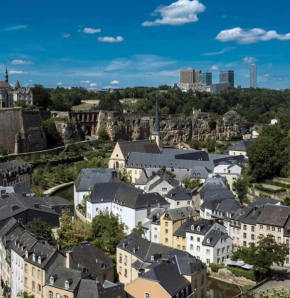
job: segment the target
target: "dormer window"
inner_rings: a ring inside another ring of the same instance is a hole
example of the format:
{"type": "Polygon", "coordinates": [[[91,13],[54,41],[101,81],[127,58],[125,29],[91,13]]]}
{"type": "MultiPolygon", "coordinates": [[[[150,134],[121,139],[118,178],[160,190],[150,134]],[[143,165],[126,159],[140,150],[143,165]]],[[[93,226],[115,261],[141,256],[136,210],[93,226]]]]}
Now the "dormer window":
{"type": "Polygon", "coordinates": [[[50,278],[50,284],[53,285],[54,283],[54,277],[52,275],[50,278]]]}
{"type": "Polygon", "coordinates": [[[67,279],[65,282],[65,289],[69,289],[69,281],[67,279]]]}
{"type": "Polygon", "coordinates": [[[198,226],[197,229],[197,231],[200,231],[200,226],[198,226]]]}
{"type": "Polygon", "coordinates": [[[211,242],[211,238],[208,238],[207,241],[207,243],[210,243],[211,242]]]}
{"type": "Polygon", "coordinates": [[[25,258],[28,258],[28,251],[25,251],[25,258]]]}
{"type": "Polygon", "coordinates": [[[191,230],[194,230],[195,228],[193,224],[191,227],[191,230]]]}
{"type": "Polygon", "coordinates": [[[41,256],[39,256],[38,259],[38,264],[41,264],[41,256]]]}
{"type": "Polygon", "coordinates": [[[34,253],[32,256],[33,261],[35,262],[36,260],[36,255],[34,253]]]}

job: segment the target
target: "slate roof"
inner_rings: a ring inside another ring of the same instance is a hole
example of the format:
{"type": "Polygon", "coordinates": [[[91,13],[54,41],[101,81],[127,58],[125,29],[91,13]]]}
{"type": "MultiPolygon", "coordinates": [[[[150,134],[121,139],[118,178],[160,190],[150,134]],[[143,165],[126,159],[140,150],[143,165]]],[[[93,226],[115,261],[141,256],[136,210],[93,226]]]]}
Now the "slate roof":
{"type": "Polygon", "coordinates": [[[25,250],[28,250],[29,255],[27,259],[25,256],[25,261],[30,263],[36,266],[44,269],[48,264],[57,251],[58,251],[56,247],[51,246],[44,240],[37,240],[35,237],[36,241],[35,244],[30,249],[24,249],[25,253],[25,250]],[[33,253],[34,255],[35,253],[36,257],[35,262],[33,259],[33,253]],[[38,263],[38,258],[40,257],[41,259],[41,264],[38,263]]]}
{"type": "Polygon", "coordinates": [[[11,85],[9,83],[5,81],[0,81],[0,88],[7,88],[12,89],[11,85]]]}
{"type": "Polygon", "coordinates": [[[171,260],[161,262],[158,266],[156,266],[150,270],[146,273],[142,274],[140,278],[142,279],[146,279],[153,280],[159,283],[170,296],[174,296],[175,295],[183,289],[188,286],[190,286],[190,282],[184,277],[180,274],[178,266],[176,262],[174,262],[175,258],[169,259],[171,260]]]}
{"type": "Polygon", "coordinates": [[[279,201],[271,198],[258,198],[257,200],[253,202],[248,205],[250,207],[256,207],[263,206],[268,204],[271,205],[275,205],[279,203],[279,201]]]}
{"type": "Polygon", "coordinates": [[[99,283],[94,280],[86,279],[82,279],[80,283],[80,284],[76,298],[126,298],[128,297],[124,289],[124,285],[122,284],[109,284],[105,282],[106,287],[103,286],[99,283]]]}
{"type": "Polygon", "coordinates": [[[229,146],[228,150],[231,151],[243,151],[245,152],[249,146],[253,143],[253,141],[245,140],[242,141],[234,145],[230,146],[229,146]]]}
{"type": "Polygon", "coordinates": [[[27,231],[22,231],[24,232],[19,235],[10,243],[9,247],[19,255],[23,257],[25,256],[25,250],[30,251],[37,242],[37,239],[32,234],[27,231]],[[18,247],[18,242],[20,245],[20,247],[18,247]],[[16,243],[17,240],[17,245],[16,243]],[[22,248],[23,246],[23,250],[22,248]]]}
{"type": "Polygon", "coordinates": [[[165,212],[164,219],[165,220],[177,221],[182,219],[194,217],[199,215],[198,214],[192,207],[188,206],[189,207],[182,207],[174,209],[169,209],[165,212]]]}
{"type": "Polygon", "coordinates": [[[262,224],[274,226],[283,228],[287,222],[289,218],[290,214],[290,207],[285,206],[267,205],[266,205],[263,210],[257,222],[258,224],[262,224]]]}
{"type": "Polygon", "coordinates": [[[160,184],[165,181],[173,187],[175,187],[179,185],[179,182],[175,179],[171,177],[167,174],[159,174],[152,176],[147,180],[149,180],[146,185],[145,187],[145,191],[148,192],[152,190],[160,184]]]}
{"type": "Polygon", "coordinates": [[[46,280],[46,285],[51,285],[54,287],[68,291],[73,292],[77,289],[82,278],[87,277],[89,276],[88,272],[84,271],[80,269],[74,269],[68,268],[61,266],[57,266],[52,272],[46,280]],[[65,288],[65,281],[69,281],[69,289],[65,288]],[[50,283],[50,279],[52,276],[54,280],[53,284],[50,283]]]}
{"type": "Polygon", "coordinates": [[[124,237],[121,242],[116,246],[119,247],[119,248],[128,252],[135,256],[142,261],[147,263],[151,263],[153,262],[151,258],[153,256],[154,256],[154,260],[156,260],[168,255],[172,250],[172,248],[167,246],[151,242],[134,234],[130,234],[130,235],[124,237]],[[133,249],[135,249],[135,252],[133,252],[133,249]]]}
{"type": "Polygon", "coordinates": [[[63,198],[64,197],[56,196],[44,196],[46,197],[42,197],[43,201],[48,204],[52,207],[59,206],[73,206],[73,203],[68,200],[63,198]]]}
{"type": "Polygon", "coordinates": [[[24,193],[29,194],[34,194],[33,191],[24,185],[22,184],[17,184],[12,188],[14,188],[14,192],[17,193],[22,193],[20,194],[24,193]]]}
{"type": "Polygon", "coordinates": [[[160,150],[155,141],[147,140],[138,140],[140,141],[118,142],[118,143],[124,157],[127,158],[128,154],[132,152],[151,153],[156,154],[160,153],[160,150]]]}
{"type": "Polygon", "coordinates": [[[183,223],[179,229],[173,234],[174,236],[185,237],[186,237],[186,232],[197,234],[204,235],[210,230],[215,223],[216,222],[212,220],[202,219],[195,220],[193,219],[189,219],[184,223],[183,223]],[[194,226],[194,230],[192,230],[192,226],[194,226]],[[200,230],[197,229],[199,226],[200,230]]]}
{"type": "Polygon", "coordinates": [[[205,237],[202,243],[203,246],[208,246],[215,247],[219,240],[224,239],[226,240],[227,239],[231,237],[228,234],[221,231],[215,230],[211,230],[205,237]],[[208,242],[209,239],[209,244],[208,242]]]}
{"type": "Polygon", "coordinates": [[[192,199],[191,190],[183,188],[184,187],[176,187],[176,188],[168,192],[168,193],[165,197],[171,200],[177,201],[181,201],[185,200],[187,201],[192,199]]]}
{"type": "Polygon", "coordinates": [[[117,179],[117,174],[116,170],[107,168],[100,168],[102,169],[96,168],[92,168],[94,169],[82,169],[77,178],[75,181],[75,185],[76,189],[78,192],[83,191],[88,191],[89,189],[93,189],[94,185],[97,183],[107,183],[115,179],[117,179]]]}
{"type": "Polygon", "coordinates": [[[262,212],[263,208],[263,206],[258,207],[256,208],[248,206],[238,210],[232,218],[232,220],[236,221],[240,221],[241,223],[254,225],[256,224],[258,219],[262,212]]]}
{"type": "Polygon", "coordinates": [[[74,269],[83,268],[87,268],[92,277],[92,278],[96,278],[98,275],[106,272],[115,266],[109,257],[101,250],[94,245],[86,243],[69,249],[70,255],[70,268],[74,269]]]}
{"type": "Polygon", "coordinates": [[[13,217],[9,219],[0,229],[0,240],[3,237],[16,227],[18,226],[18,221],[13,217]]]}
{"type": "MultiPolygon", "coordinates": [[[[12,193],[7,195],[3,195],[0,201],[0,222],[4,220],[20,214],[26,212],[27,215],[29,211],[36,211],[41,218],[41,213],[47,213],[55,216],[50,223],[56,223],[56,216],[59,217],[59,214],[54,210],[53,210],[51,205],[47,202],[48,198],[44,197],[36,197],[24,196],[21,194],[12,193]]],[[[26,221],[32,220],[34,218],[26,217],[26,221]]],[[[30,215],[36,217],[35,213],[30,215]]],[[[68,206],[72,204],[68,201],[68,206]]]]}
{"type": "Polygon", "coordinates": [[[96,183],[93,188],[89,201],[93,203],[104,202],[111,202],[119,189],[123,183],[121,182],[110,182],[106,183],[96,183]]]}
{"type": "MultiPolygon", "coordinates": [[[[217,212],[218,212],[222,213],[222,217],[227,218],[227,213],[229,213],[233,214],[238,210],[240,209],[240,204],[238,201],[231,199],[226,199],[224,200],[218,204],[215,210],[217,212]]],[[[216,214],[215,215],[216,217],[216,214]]]]}

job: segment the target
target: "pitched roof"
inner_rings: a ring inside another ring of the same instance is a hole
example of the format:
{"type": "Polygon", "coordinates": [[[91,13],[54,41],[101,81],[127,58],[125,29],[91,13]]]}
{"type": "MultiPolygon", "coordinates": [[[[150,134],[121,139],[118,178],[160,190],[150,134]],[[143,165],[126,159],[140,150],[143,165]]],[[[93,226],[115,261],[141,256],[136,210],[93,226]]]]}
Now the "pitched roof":
{"type": "Polygon", "coordinates": [[[104,273],[115,266],[109,257],[101,250],[94,245],[88,243],[84,243],[84,244],[70,248],[68,252],[70,256],[70,268],[76,269],[81,268],[87,268],[92,277],[95,278],[100,274],[104,273]]]}
{"type": "Polygon", "coordinates": [[[108,183],[117,178],[117,174],[116,170],[107,168],[94,168],[90,169],[82,169],[77,178],[75,181],[75,186],[77,191],[88,191],[89,189],[93,189],[94,185],[97,183],[108,183]]]}
{"type": "Polygon", "coordinates": [[[18,221],[13,217],[9,219],[0,229],[0,240],[3,237],[16,227],[18,226],[18,221]]]}
{"type": "Polygon", "coordinates": [[[196,216],[198,216],[198,214],[192,207],[188,206],[189,207],[182,207],[174,209],[169,209],[165,212],[164,216],[164,220],[166,220],[177,221],[182,219],[189,218],[196,216]]]}
{"type": "Polygon", "coordinates": [[[236,144],[229,147],[228,150],[233,151],[246,151],[249,146],[254,142],[252,141],[248,141],[244,140],[236,144]]]}
{"type": "Polygon", "coordinates": [[[248,205],[250,207],[257,207],[266,205],[270,204],[268,205],[275,205],[279,203],[279,201],[271,198],[258,198],[257,200],[253,202],[248,205]]]}
{"type": "Polygon", "coordinates": [[[240,221],[241,223],[254,225],[255,224],[256,224],[258,219],[262,212],[264,206],[254,207],[247,206],[238,210],[232,218],[232,220],[236,221],[240,221]]]}
{"type": "Polygon", "coordinates": [[[202,219],[195,220],[193,219],[189,219],[184,223],[183,223],[179,229],[173,234],[174,236],[185,237],[186,237],[186,232],[197,234],[204,235],[210,230],[215,223],[216,222],[212,220],[202,219]]]}
{"type": "Polygon", "coordinates": [[[160,150],[155,141],[147,140],[141,140],[137,141],[119,142],[118,143],[124,157],[127,158],[128,154],[132,152],[151,153],[156,154],[160,153],[160,150]]]}
{"type": "Polygon", "coordinates": [[[22,173],[30,172],[32,169],[32,165],[26,162],[22,159],[18,158],[18,159],[13,160],[0,163],[0,173],[9,177],[15,173],[22,173]]]}
{"type": "Polygon", "coordinates": [[[190,200],[192,199],[191,192],[191,190],[183,188],[184,187],[177,187],[168,192],[168,193],[165,197],[171,200],[177,201],[190,200]]]}
{"type": "Polygon", "coordinates": [[[11,85],[7,82],[5,81],[0,81],[0,88],[5,88],[6,89],[7,88],[12,89],[11,85]]]}
{"type": "Polygon", "coordinates": [[[187,286],[190,286],[190,282],[183,276],[180,273],[178,266],[175,261],[175,258],[169,259],[171,260],[161,262],[158,266],[156,266],[140,276],[141,279],[146,279],[153,280],[159,283],[165,290],[170,296],[174,296],[175,294],[179,292],[187,286]]]}
{"type": "Polygon", "coordinates": [[[284,227],[290,215],[290,207],[286,206],[268,205],[266,205],[263,210],[257,222],[257,223],[262,224],[264,224],[279,227],[284,227]]]}
{"type": "Polygon", "coordinates": [[[215,230],[211,230],[205,237],[202,243],[202,245],[206,246],[210,246],[212,247],[216,246],[216,244],[220,241],[218,240],[225,239],[225,240],[231,237],[228,234],[221,231],[215,230]]]}
{"type": "Polygon", "coordinates": [[[168,174],[164,173],[162,174],[157,174],[152,176],[147,180],[149,180],[146,185],[145,187],[145,191],[147,192],[151,191],[160,184],[165,181],[166,182],[170,185],[170,186],[175,187],[179,185],[179,182],[175,179],[169,176],[168,174]]]}
{"type": "Polygon", "coordinates": [[[51,285],[60,289],[66,290],[67,291],[74,292],[78,286],[82,278],[87,277],[89,276],[88,272],[80,269],[74,269],[68,268],[61,266],[57,266],[51,273],[46,280],[46,285],[51,285]],[[68,290],[65,286],[65,282],[69,280],[69,286],[68,290]],[[53,283],[49,282],[51,277],[53,278],[53,283]]]}

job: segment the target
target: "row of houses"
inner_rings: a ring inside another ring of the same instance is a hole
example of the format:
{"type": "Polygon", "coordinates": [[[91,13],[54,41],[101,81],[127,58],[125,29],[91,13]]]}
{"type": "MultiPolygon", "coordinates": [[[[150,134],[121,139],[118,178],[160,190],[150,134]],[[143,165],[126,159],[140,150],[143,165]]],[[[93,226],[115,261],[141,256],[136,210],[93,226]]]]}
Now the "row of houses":
{"type": "Polygon", "coordinates": [[[127,297],[122,284],[114,284],[115,265],[106,254],[93,245],[86,242],[80,245],[61,251],[51,245],[43,238],[26,229],[21,223],[14,218],[10,218],[0,229],[0,267],[1,285],[7,285],[12,298],[22,296],[24,292],[28,293],[37,298],[46,297],[68,298],[107,297],[127,297]]]}

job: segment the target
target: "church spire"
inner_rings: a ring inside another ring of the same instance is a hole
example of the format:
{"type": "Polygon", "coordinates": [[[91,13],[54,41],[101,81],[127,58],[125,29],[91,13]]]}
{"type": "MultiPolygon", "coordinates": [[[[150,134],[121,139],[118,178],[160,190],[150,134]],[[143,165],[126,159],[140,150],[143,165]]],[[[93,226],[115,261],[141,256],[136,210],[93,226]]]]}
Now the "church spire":
{"type": "Polygon", "coordinates": [[[156,100],[155,116],[155,122],[154,127],[153,134],[158,135],[160,134],[160,130],[159,115],[158,101],[156,100]]]}
{"type": "Polygon", "coordinates": [[[7,67],[6,66],[5,77],[5,82],[7,82],[8,84],[9,80],[9,79],[7,67]]]}

